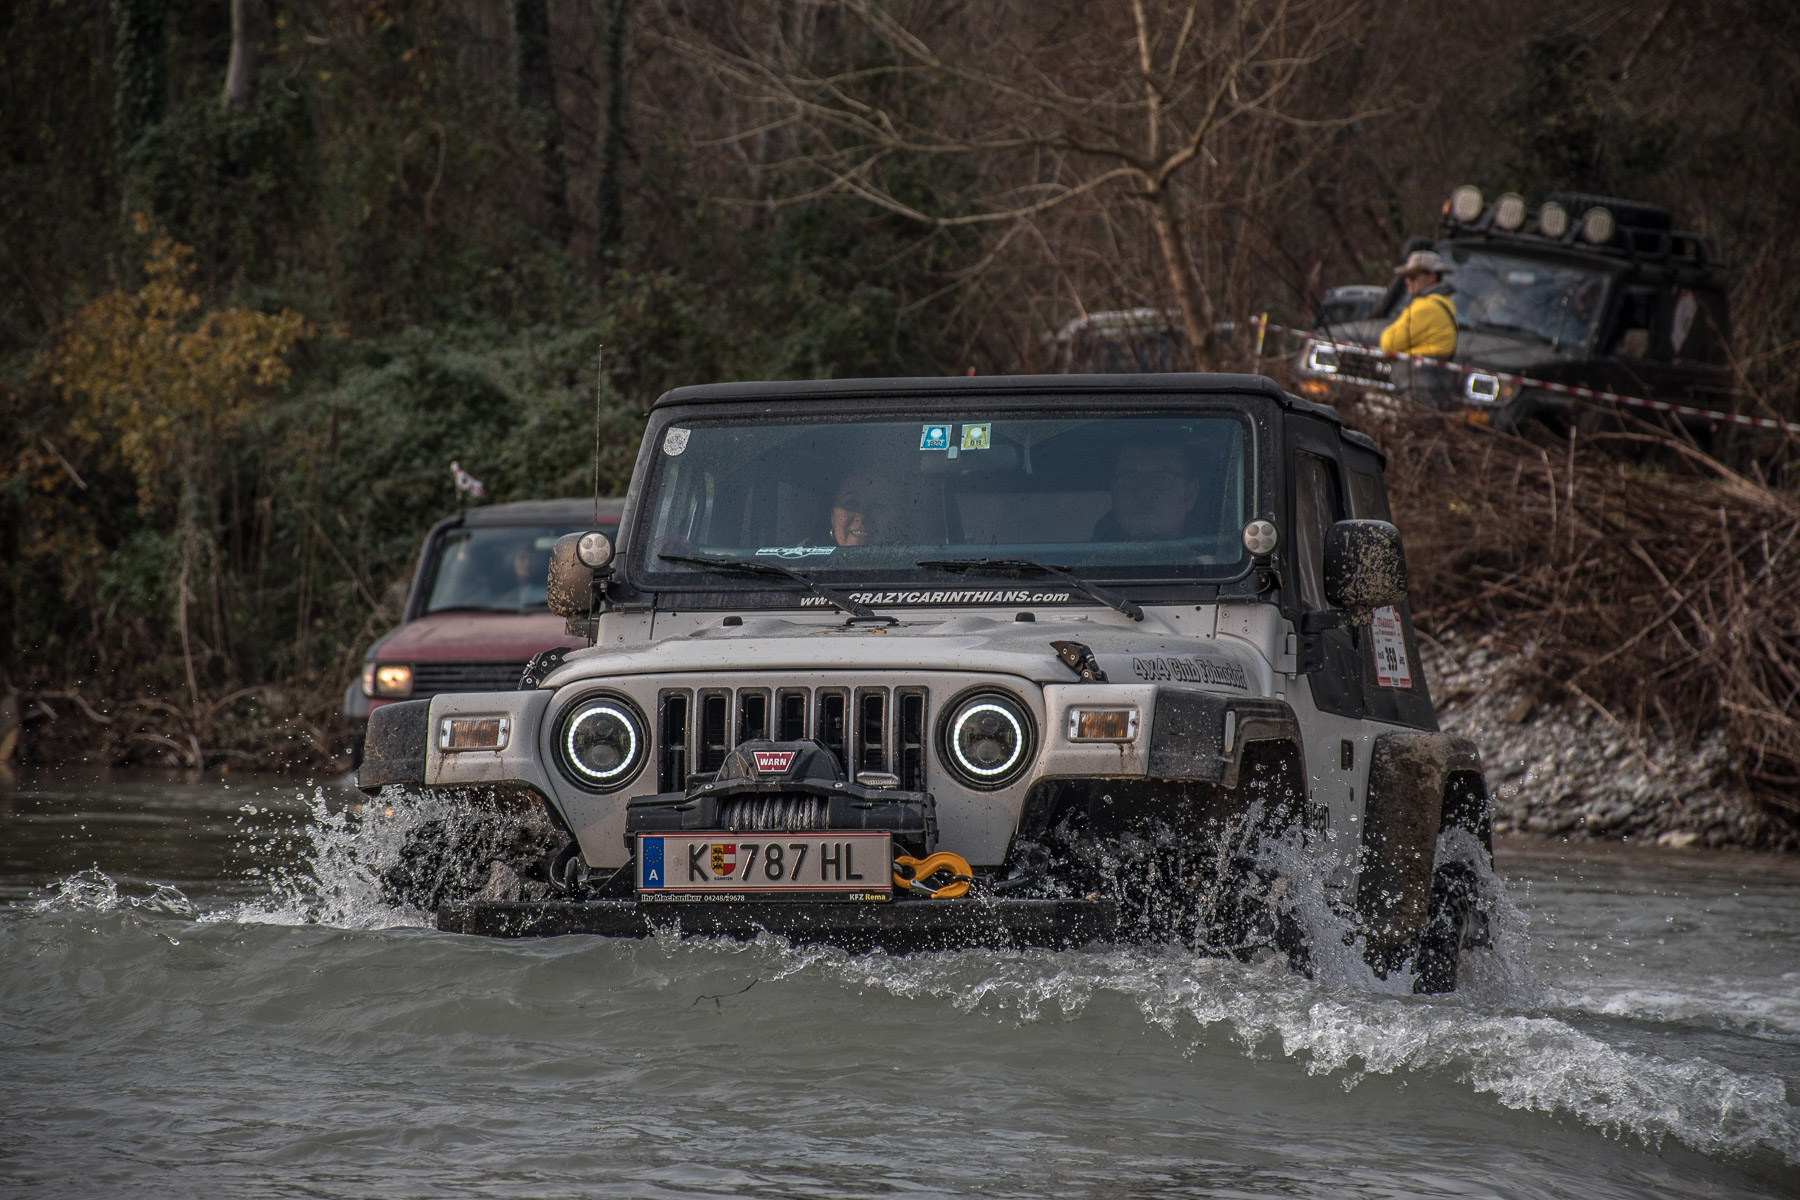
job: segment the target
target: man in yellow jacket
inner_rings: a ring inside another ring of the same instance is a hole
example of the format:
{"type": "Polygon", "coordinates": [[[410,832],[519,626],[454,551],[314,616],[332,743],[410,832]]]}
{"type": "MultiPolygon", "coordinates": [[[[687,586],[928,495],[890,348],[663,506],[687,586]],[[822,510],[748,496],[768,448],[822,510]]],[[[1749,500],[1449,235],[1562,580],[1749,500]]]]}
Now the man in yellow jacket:
{"type": "Polygon", "coordinates": [[[1456,313],[1450,286],[1442,280],[1452,269],[1437,253],[1426,250],[1412,253],[1395,271],[1395,275],[1403,278],[1410,299],[1397,317],[1381,334],[1379,344],[1383,351],[1446,359],[1454,358],[1457,341],[1456,313]]]}

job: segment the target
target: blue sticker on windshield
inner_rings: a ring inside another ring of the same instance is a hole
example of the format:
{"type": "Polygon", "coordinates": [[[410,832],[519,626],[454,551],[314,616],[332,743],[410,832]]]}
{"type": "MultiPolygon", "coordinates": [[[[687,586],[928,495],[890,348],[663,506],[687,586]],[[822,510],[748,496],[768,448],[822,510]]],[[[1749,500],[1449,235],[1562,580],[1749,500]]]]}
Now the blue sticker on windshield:
{"type": "Polygon", "coordinates": [[[921,451],[930,450],[948,450],[950,443],[950,426],[941,424],[927,424],[923,426],[920,447],[921,451]]]}

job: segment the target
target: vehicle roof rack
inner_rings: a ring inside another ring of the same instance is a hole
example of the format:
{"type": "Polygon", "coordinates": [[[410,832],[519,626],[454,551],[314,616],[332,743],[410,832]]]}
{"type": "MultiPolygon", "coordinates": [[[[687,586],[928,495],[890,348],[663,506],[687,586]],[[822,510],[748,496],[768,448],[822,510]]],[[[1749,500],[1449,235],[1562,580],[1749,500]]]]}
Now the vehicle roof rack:
{"type": "Polygon", "coordinates": [[[1558,247],[1640,261],[1703,268],[1710,264],[1706,243],[1699,234],[1675,230],[1673,215],[1665,208],[1632,200],[1577,192],[1550,192],[1537,209],[1530,209],[1517,193],[1506,193],[1488,203],[1475,187],[1464,185],[1445,203],[1441,225],[1450,238],[1475,237],[1525,246],[1558,247]]]}

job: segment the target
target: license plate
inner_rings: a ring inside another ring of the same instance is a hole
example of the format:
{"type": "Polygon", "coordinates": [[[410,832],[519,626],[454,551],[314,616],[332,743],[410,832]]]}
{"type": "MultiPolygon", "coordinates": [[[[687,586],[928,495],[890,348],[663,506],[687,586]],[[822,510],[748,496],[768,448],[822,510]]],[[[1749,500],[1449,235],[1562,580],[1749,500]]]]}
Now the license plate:
{"type": "Polygon", "coordinates": [[[850,901],[884,901],[892,899],[892,843],[890,833],[861,831],[828,833],[695,833],[638,835],[637,888],[640,901],[678,900],[827,899],[850,901]]]}

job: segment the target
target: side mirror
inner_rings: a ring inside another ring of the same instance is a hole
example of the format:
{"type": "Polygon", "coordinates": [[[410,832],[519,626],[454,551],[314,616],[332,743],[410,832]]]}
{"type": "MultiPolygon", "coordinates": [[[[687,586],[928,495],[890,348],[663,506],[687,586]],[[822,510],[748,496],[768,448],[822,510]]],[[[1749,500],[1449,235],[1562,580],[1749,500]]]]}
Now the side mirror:
{"type": "Polygon", "coordinates": [[[1334,523],[1327,531],[1324,548],[1324,590],[1328,602],[1338,608],[1350,610],[1361,618],[1372,609],[1400,604],[1407,595],[1407,573],[1400,533],[1391,523],[1374,520],[1347,520],[1334,523]]]}
{"type": "Polygon", "coordinates": [[[547,600],[551,612],[566,618],[587,618],[590,612],[593,584],[597,574],[608,569],[614,554],[613,541],[603,531],[565,534],[555,542],[551,551],[548,571],[547,600]]]}

